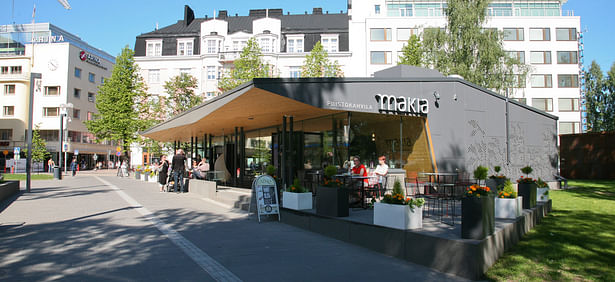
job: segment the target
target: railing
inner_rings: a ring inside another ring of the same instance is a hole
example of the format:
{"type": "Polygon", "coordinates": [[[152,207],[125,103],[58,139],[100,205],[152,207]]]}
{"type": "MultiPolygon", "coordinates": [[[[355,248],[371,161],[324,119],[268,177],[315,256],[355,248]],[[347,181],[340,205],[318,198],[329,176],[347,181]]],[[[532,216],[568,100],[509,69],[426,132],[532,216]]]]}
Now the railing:
{"type": "Polygon", "coordinates": [[[17,74],[0,74],[0,81],[28,81],[30,80],[29,73],[21,73],[17,74]]]}
{"type": "Polygon", "coordinates": [[[239,51],[226,51],[224,52],[219,52],[218,57],[219,60],[222,61],[233,61],[239,58],[241,52],[239,51]]]}

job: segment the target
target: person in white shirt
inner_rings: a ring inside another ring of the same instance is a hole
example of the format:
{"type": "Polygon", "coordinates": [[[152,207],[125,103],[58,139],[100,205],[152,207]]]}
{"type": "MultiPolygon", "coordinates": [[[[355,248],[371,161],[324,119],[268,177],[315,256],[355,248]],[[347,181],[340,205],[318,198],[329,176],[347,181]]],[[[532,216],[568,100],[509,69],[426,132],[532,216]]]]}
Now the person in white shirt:
{"type": "Polygon", "coordinates": [[[378,158],[379,162],[374,172],[374,175],[378,177],[378,185],[381,186],[384,180],[384,178],[388,173],[389,166],[386,163],[386,158],[385,156],[381,156],[378,158]]]}

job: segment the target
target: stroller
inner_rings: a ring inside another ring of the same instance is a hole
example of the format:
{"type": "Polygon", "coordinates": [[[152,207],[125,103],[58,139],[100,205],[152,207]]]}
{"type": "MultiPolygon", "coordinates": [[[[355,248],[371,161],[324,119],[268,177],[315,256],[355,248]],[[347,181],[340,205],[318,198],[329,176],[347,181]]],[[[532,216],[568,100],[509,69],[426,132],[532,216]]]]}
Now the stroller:
{"type": "MultiPolygon", "coordinates": [[[[171,192],[171,190],[174,186],[175,182],[173,178],[173,174],[170,170],[167,177],[166,185],[165,183],[164,188],[166,192],[171,192]]],[[[189,181],[191,176],[190,174],[183,176],[184,184],[184,189],[187,193],[188,189],[189,181]]],[[[181,189],[181,185],[178,185],[177,189],[179,190],[181,189]]]]}

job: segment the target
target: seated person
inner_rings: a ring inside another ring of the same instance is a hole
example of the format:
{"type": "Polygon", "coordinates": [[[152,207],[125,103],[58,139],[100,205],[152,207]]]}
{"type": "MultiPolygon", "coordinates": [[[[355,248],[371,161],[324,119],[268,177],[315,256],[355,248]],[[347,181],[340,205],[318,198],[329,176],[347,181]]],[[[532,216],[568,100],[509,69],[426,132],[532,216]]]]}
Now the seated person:
{"type": "Polygon", "coordinates": [[[192,172],[194,180],[195,179],[204,179],[206,178],[206,174],[210,169],[209,163],[207,162],[206,158],[203,158],[196,166],[196,161],[194,161],[195,165],[194,164],[192,172]]]}
{"type": "Polygon", "coordinates": [[[386,163],[386,158],[385,156],[381,156],[377,159],[379,160],[379,164],[377,166],[374,172],[374,176],[378,176],[378,181],[379,185],[382,185],[384,178],[388,173],[388,169],[389,169],[388,165],[386,163]]]}

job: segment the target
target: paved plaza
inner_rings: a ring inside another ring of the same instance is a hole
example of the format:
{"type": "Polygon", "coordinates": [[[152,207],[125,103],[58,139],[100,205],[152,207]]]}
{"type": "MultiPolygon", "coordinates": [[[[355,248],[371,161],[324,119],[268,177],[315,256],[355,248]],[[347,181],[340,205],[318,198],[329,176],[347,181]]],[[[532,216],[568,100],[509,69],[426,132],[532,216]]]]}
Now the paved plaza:
{"type": "Polygon", "coordinates": [[[0,205],[0,281],[146,281],[358,281],[399,281],[403,280],[442,281],[463,279],[436,271],[271,220],[259,224],[255,217],[202,198],[193,194],[159,193],[157,184],[138,181],[133,178],[118,178],[111,172],[81,172],[75,177],[66,177],[62,180],[32,181],[32,193],[23,193],[0,205]]]}

